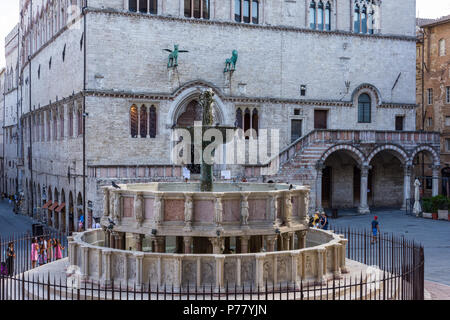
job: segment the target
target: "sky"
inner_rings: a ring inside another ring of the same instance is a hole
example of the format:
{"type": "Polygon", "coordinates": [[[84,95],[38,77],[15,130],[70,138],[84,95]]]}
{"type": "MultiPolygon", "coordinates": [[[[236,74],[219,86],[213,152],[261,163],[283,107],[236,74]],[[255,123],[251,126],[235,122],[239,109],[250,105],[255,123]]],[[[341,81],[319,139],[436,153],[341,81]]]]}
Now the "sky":
{"type": "MultiPolygon", "coordinates": [[[[0,68],[4,67],[5,63],[4,58],[4,40],[7,35],[18,22],[19,16],[19,0],[0,0],[0,68]]],[[[447,15],[450,15],[450,0],[416,0],[417,6],[417,15],[422,18],[436,18],[447,15]]],[[[395,0],[387,0],[390,1],[397,1],[395,0]]]]}

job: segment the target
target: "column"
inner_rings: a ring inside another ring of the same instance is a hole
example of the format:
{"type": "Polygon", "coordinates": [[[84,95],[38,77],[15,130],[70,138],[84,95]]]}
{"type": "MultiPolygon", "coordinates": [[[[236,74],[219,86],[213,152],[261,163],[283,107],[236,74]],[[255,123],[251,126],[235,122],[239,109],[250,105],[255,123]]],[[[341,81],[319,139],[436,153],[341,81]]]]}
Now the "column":
{"type": "Polygon", "coordinates": [[[291,233],[285,233],[282,235],[283,239],[283,250],[286,251],[290,250],[290,243],[291,237],[291,233]]]}
{"type": "Polygon", "coordinates": [[[411,194],[410,190],[411,184],[411,176],[412,166],[410,165],[405,165],[403,166],[404,174],[404,184],[403,201],[401,210],[406,210],[407,204],[407,199],[411,199],[411,194]]]}
{"type": "Polygon", "coordinates": [[[164,237],[158,236],[159,237],[154,237],[153,239],[155,246],[155,251],[158,253],[165,253],[165,247],[164,243],[165,239],[164,237]]]}
{"type": "Polygon", "coordinates": [[[213,254],[222,254],[222,249],[224,246],[224,238],[221,238],[215,237],[213,238],[209,238],[209,240],[211,243],[213,247],[213,254]]]}
{"type": "Polygon", "coordinates": [[[143,262],[144,254],[142,253],[138,253],[135,255],[136,259],[136,288],[141,289],[142,287],[143,281],[143,262]]]}
{"type": "Polygon", "coordinates": [[[136,251],[142,251],[143,241],[143,237],[145,237],[141,234],[134,234],[134,237],[136,245],[136,251]]]}
{"type": "Polygon", "coordinates": [[[104,226],[103,228],[104,238],[104,242],[103,246],[106,248],[109,248],[110,246],[110,236],[108,231],[104,226]]]}
{"type": "Polygon", "coordinates": [[[302,249],[306,247],[306,237],[307,231],[299,231],[298,233],[297,231],[298,243],[298,248],[296,249],[302,249]]]}
{"type": "Polygon", "coordinates": [[[271,236],[266,236],[267,247],[267,251],[270,252],[275,252],[275,244],[277,237],[276,235],[269,235],[271,236]]]}
{"type": "Polygon", "coordinates": [[[248,244],[250,237],[251,236],[242,236],[240,237],[241,247],[241,254],[249,253],[248,252],[248,244]]]}
{"type": "Polygon", "coordinates": [[[319,248],[318,250],[317,248],[317,276],[316,280],[318,284],[321,284],[323,281],[323,277],[324,271],[323,273],[324,265],[324,255],[326,252],[327,251],[323,248],[319,248]]]}
{"type": "Polygon", "coordinates": [[[192,237],[183,237],[184,249],[184,253],[187,254],[191,254],[192,252],[191,248],[192,242],[192,237]]]}
{"type": "Polygon", "coordinates": [[[438,195],[439,191],[439,175],[440,165],[436,165],[432,167],[432,189],[432,195],[433,197],[438,195]]]}
{"type": "Polygon", "coordinates": [[[366,165],[361,166],[361,170],[360,195],[360,205],[357,211],[361,214],[367,214],[371,212],[367,203],[368,183],[368,179],[369,171],[371,167],[366,165]]]}
{"type": "Polygon", "coordinates": [[[322,205],[322,179],[323,173],[322,171],[325,167],[323,163],[321,162],[319,162],[316,166],[317,175],[316,182],[316,210],[320,212],[324,211],[323,210],[322,205]]]}
{"type": "Polygon", "coordinates": [[[105,256],[104,262],[105,260],[104,270],[104,274],[103,283],[104,287],[108,287],[110,285],[111,281],[111,253],[113,253],[109,250],[104,250],[102,251],[104,258],[105,256]]]}

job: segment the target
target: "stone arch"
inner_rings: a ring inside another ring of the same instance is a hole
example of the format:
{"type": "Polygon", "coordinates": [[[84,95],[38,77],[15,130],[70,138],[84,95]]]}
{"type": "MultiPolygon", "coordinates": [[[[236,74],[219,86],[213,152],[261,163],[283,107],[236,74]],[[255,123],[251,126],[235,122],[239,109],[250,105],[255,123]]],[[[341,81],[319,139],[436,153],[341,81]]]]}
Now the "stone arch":
{"type": "Polygon", "coordinates": [[[353,158],[360,166],[364,163],[365,157],[362,151],[355,147],[347,144],[340,144],[331,147],[322,155],[319,161],[320,163],[324,163],[329,156],[335,152],[339,151],[343,151],[353,158]]]}
{"type": "Polygon", "coordinates": [[[175,93],[176,97],[173,102],[171,106],[169,111],[169,115],[170,123],[167,124],[171,126],[176,123],[178,119],[185,111],[188,105],[194,100],[198,99],[201,93],[205,90],[211,89],[214,93],[214,111],[220,124],[225,124],[226,119],[224,111],[225,107],[223,101],[221,97],[222,95],[220,91],[216,88],[210,84],[203,82],[193,82],[179,88],[175,93]]]}
{"type": "Polygon", "coordinates": [[[355,88],[352,94],[352,98],[351,100],[355,106],[356,105],[357,105],[358,96],[363,93],[368,93],[372,100],[372,101],[376,102],[376,105],[380,105],[382,102],[380,91],[373,85],[368,83],[364,83],[355,88]]]}
{"type": "Polygon", "coordinates": [[[420,145],[422,146],[418,146],[412,153],[410,159],[411,164],[413,160],[417,154],[423,151],[427,151],[428,152],[432,155],[433,159],[433,162],[435,166],[439,166],[440,164],[440,158],[438,153],[430,146],[424,145],[420,145]]]}
{"type": "Polygon", "coordinates": [[[391,152],[399,159],[402,164],[406,164],[410,162],[410,159],[407,154],[400,146],[387,144],[383,145],[376,148],[371,152],[367,158],[366,165],[370,165],[371,160],[379,153],[386,150],[391,152]]]}

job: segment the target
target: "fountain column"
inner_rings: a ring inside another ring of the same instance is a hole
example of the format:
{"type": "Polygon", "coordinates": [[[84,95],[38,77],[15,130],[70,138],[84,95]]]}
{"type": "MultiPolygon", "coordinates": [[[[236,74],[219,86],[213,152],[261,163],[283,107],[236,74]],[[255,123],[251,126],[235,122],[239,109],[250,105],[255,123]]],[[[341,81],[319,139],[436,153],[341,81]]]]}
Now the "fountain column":
{"type": "Polygon", "coordinates": [[[134,234],[134,238],[136,245],[136,250],[138,251],[142,251],[143,244],[143,240],[144,236],[141,234],[134,234]]]}
{"type": "Polygon", "coordinates": [[[266,236],[267,247],[267,251],[270,252],[275,252],[275,243],[277,239],[277,236],[275,235],[269,235],[271,236],[266,236]]]}
{"type": "Polygon", "coordinates": [[[241,254],[249,253],[248,252],[248,245],[250,238],[250,236],[242,236],[240,237],[241,247],[241,254]]]}
{"type": "Polygon", "coordinates": [[[214,237],[213,238],[209,238],[209,240],[211,243],[213,247],[213,254],[222,254],[222,249],[224,246],[224,238],[214,237]]]}
{"type": "Polygon", "coordinates": [[[307,231],[299,231],[297,232],[298,242],[298,249],[302,249],[306,247],[306,237],[307,231]]]}
{"type": "Polygon", "coordinates": [[[187,254],[191,254],[192,252],[191,247],[193,239],[194,238],[185,236],[184,238],[183,236],[184,249],[184,253],[187,254]]]}

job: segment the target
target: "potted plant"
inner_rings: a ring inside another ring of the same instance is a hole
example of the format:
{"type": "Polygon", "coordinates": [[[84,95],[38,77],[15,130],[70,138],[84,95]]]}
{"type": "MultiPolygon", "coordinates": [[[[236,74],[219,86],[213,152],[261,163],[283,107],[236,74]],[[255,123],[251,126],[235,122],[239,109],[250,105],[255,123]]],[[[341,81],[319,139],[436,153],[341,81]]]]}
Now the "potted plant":
{"type": "Polygon", "coordinates": [[[441,195],[439,195],[432,198],[433,208],[432,216],[433,220],[437,220],[440,218],[444,217],[444,216],[448,218],[448,200],[445,196],[441,195]]]}
{"type": "Polygon", "coordinates": [[[423,218],[427,218],[431,219],[432,217],[433,208],[432,199],[430,198],[423,198],[423,206],[422,208],[423,212],[422,214],[423,218]]]}

